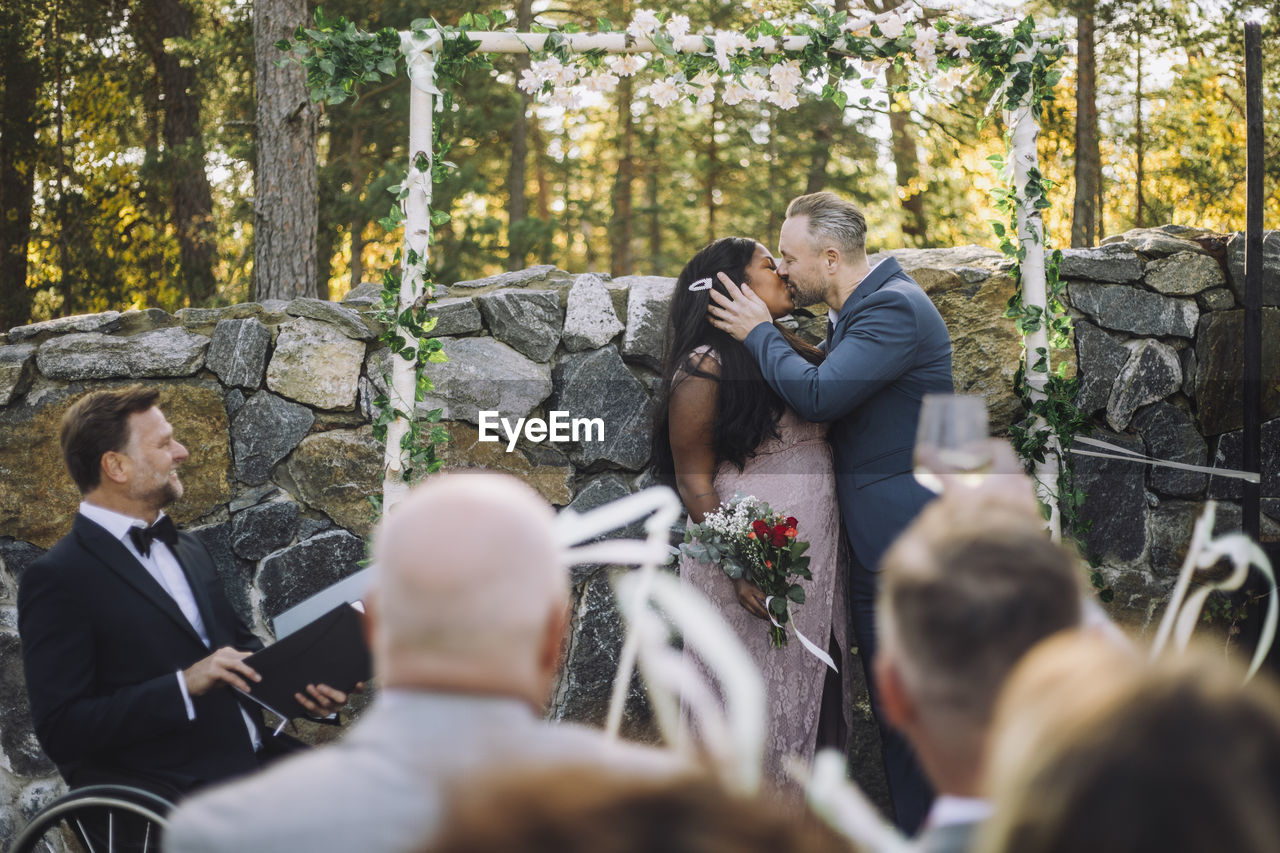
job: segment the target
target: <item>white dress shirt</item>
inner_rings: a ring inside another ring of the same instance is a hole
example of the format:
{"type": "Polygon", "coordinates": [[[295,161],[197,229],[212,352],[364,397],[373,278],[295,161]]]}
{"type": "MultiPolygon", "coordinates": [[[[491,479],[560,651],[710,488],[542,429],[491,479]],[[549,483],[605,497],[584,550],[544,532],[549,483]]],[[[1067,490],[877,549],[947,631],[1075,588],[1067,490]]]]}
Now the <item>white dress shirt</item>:
{"type": "MultiPolygon", "coordinates": [[[[150,526],[146,521],[83,501],[79,505],[79,513],[103,528],[121,543],[173,599],[207,648],[211,648],[211,642],[189,583],[178,559],[165,543],[157,539],[152,544],[148,555],[141,554],[129,534],[130,528],[150,526]]],[[[180,669],[176,675],[189,720],[195,720],[196,713],[183,674],[180,669]]],[[[259,733],[245,709],[240,707],[255,750],[262,746],[259,733]]],[[[162,511],[156,520],[163,516],[162,511]]]]}

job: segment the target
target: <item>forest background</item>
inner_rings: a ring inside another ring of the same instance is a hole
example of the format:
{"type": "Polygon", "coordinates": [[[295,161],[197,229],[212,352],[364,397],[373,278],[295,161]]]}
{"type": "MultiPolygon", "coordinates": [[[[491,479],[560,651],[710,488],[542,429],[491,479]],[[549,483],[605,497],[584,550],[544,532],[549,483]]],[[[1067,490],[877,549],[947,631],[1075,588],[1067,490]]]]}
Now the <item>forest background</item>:
{"type": "MultiPolygon", "coordinates": [[[[277,68],[277,40],[310,21],[316,5],[291,0],[1,0],[0,37],[0,330],[46,318],[118,308],[206,306],[305,295],[334,299],[392,266],[403,233],[381,227],[407,166],[408,80],[402,72],[367,85],[358,100],[318,106],[307,98],[299,67],[277,68]]],[[[455,169],[435,189],[434,207],[453,214],[437,231],[431,264],[436,281],[448,283],[545,262],[567,270],[674,276],[692,253],[714,237],[740,233],[772,245],[789,198],[825,188],[854,199],[869,212],[871,250],[995,243],[989,222],[999,218],[990,193],[1002,181],[986,159],[1005,152],[999,116],[983,117],[985,102],[973,77],[947,105],[915,94],[854,96],[845,110],[811,97],[789,112],[764,103],[656,106],[643,96],[644,72],[570,110],[530,101],[514,84],[528,57],[503,56],[457,85],[455,107],[437,117],[455,169]]],[[[1040,26],[1059,27],[1076,38],[1039,142],[1045,175],[1058,182],[1046,217],[1052,246],[1084,246],[1133,227],[1174,224],[1228,231],[1243,229],[1245,161],[1243,22],[1256,5],[1242,0],[1082,0],[1077,4],[964,5],[967,15],[987,21],[1034,13],[1040,26]]],[[[406,3],[401,0],[326,0],[323,13],[373,31],[429,16],[454,25],[468,12],[507,12],[522,32],[536,25],[596,29],[602,17],[621,28],[638,8],[628,0],[521,0],[516,8],[488,0],[406,3]]],[[[1280,0],[1262,14],[1266,103],[1266,219],[1274,228],[1280,215],[1280,0]]],[[[694,27],[734,30],[803,13],[801,0],[756,0],[743,4],[657,0],[648,9],[685,13],[694,27]]],[[[886,11],[895,0],[868,0],[870,12],[886,11]]]]}

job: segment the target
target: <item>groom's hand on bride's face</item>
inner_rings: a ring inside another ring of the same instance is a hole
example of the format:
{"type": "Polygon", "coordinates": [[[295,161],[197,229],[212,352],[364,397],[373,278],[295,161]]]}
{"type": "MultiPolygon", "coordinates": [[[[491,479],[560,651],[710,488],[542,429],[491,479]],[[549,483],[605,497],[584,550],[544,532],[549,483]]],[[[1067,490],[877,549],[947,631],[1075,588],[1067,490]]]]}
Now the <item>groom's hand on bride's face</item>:
{"type": "Polygon", "coordinates": [[[729,293],[727,297],[715,289],[710,292],[711,302],[708,307],[708,315],[712,324],[739,341],[744,341],[753,328],[762,323],[772,323],[772,316],[766,304],[745,284],[740,287],[731,280],[725,273],[721,272],[717,275],[729,293]]]}

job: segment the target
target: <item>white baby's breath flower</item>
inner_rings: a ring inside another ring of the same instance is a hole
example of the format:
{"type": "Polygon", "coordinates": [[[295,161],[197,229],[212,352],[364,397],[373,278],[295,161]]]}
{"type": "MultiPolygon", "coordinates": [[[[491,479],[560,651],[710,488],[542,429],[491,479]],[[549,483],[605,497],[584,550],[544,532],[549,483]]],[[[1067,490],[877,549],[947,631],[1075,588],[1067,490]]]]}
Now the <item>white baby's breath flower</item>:
{"type": "Polygon", "coordinates": [[[681,95],[676,78],[666,78],[655,82],[648,87],[647,93],[650,100],[660,108],[666,108],[678,100],[681,95]]]}
{"type": "Polygon", "coordinates": [[[690,30],[690,20],[686,15],[678,14],[674,14],[666,24],[666,31],[668,36],[674,41],[678,40],[689,34],[690,30]]]}
{"type": "Polygon", "coordinates": [[[628,26],[626,32],[637,39],[648,38],[657,30],[661,23],[656,13],[647,9],[641,9],[636,12],[628,26]]]}
{"type": "Polygon", "coordinates": [[[582,79],[581,83],[587,91],[606,93],[614,91],[619,83],[619,77],[616,75],[607,71],[597,71],[582,79]]]}
{"type": "Polygon", "coordinates": [[[942,38],[943,42],[949,50],[954,51],[958,57],[964,58],[970,56],[969,45],[973,44],[975,40],[969,37],[961,35],[953,29],[946,32],[942,38]]]}

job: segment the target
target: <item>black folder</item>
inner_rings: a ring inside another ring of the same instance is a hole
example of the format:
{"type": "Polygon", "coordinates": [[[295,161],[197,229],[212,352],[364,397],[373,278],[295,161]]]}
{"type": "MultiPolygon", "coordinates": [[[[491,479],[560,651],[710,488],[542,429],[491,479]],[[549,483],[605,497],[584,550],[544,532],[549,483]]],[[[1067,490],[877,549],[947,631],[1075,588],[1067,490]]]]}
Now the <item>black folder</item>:
{"type": "Polygon", "coordinates": [[[368,680],[372,673],[371,656],[364,637],[361,612],[348,603],[342,603],[312,622],[247,658],[245,662],[261,675],[262,681],[251,684],[251,692],[242,694],[278,716],[287,719],[311,715],[294,697],[295,692],[307,695],[305,689],[308,684],[325,684],[348,693],[360,682],[368,680]]]}

